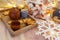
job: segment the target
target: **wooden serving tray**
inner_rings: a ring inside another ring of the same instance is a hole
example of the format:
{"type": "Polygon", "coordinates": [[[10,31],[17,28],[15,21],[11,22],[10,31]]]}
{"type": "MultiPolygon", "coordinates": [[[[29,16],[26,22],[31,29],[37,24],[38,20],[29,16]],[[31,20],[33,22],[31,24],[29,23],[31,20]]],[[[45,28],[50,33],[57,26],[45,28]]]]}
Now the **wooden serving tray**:
{"type": "MultiPolygon", "coordinates": [[[[13,31],[8,23],[9,19],[10,20],[8,16],[4,16],[3,14],[2,19],[3,23],[5,24],[6,28],[8,28],[9,31],[12,36],[14,36],[20,34],[29,30],[29,29],[33,29],[32,28],[37,26],[36,22],[34,25],[30,25],[20,29],[16,31],[13,31]]],[[[34,18],[30,16],[33,20],[34,18]]]]}

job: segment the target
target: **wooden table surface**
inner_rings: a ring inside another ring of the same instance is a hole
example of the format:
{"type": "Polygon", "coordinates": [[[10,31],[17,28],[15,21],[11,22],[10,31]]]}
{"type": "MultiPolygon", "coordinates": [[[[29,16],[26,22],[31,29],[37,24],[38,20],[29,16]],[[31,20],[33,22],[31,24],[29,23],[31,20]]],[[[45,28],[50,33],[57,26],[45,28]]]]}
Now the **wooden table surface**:
{"type": "Polygon", "coordinates": [[[13,37],[12,37],[7,29],[6,27],[5,29],[5,26],[3,22],[1,20],[0,23],[0,40],[45,40],[44,37],[43,37],[40,35],[36,35],[37,29],[37,27],[33,28],[34,29],[28,30],[28,31],[21,34],[17,36],[13,37]]]}

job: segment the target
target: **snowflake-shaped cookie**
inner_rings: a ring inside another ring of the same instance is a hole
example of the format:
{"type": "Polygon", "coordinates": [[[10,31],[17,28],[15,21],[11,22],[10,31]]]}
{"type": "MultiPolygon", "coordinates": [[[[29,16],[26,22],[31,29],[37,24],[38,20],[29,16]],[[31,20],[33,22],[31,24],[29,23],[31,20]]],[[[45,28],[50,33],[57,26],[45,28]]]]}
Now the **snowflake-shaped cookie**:
{"type": "Polygon", "coordinates": [[[52,21],[41,21],[41,22],[37,24],[39,24],[38,27],[39,31],[36,33],[39,34],[45,37],[46,39],[51,40],[52,38],[52,40],[56,39],[54,40],[59,40],[60,39],[59,35],[60,37],[60,27],[59,29],[60,24],[59,26],[52,21]],[[58,26],[58,27],[57,28],[57,26],[58,26]]]}

